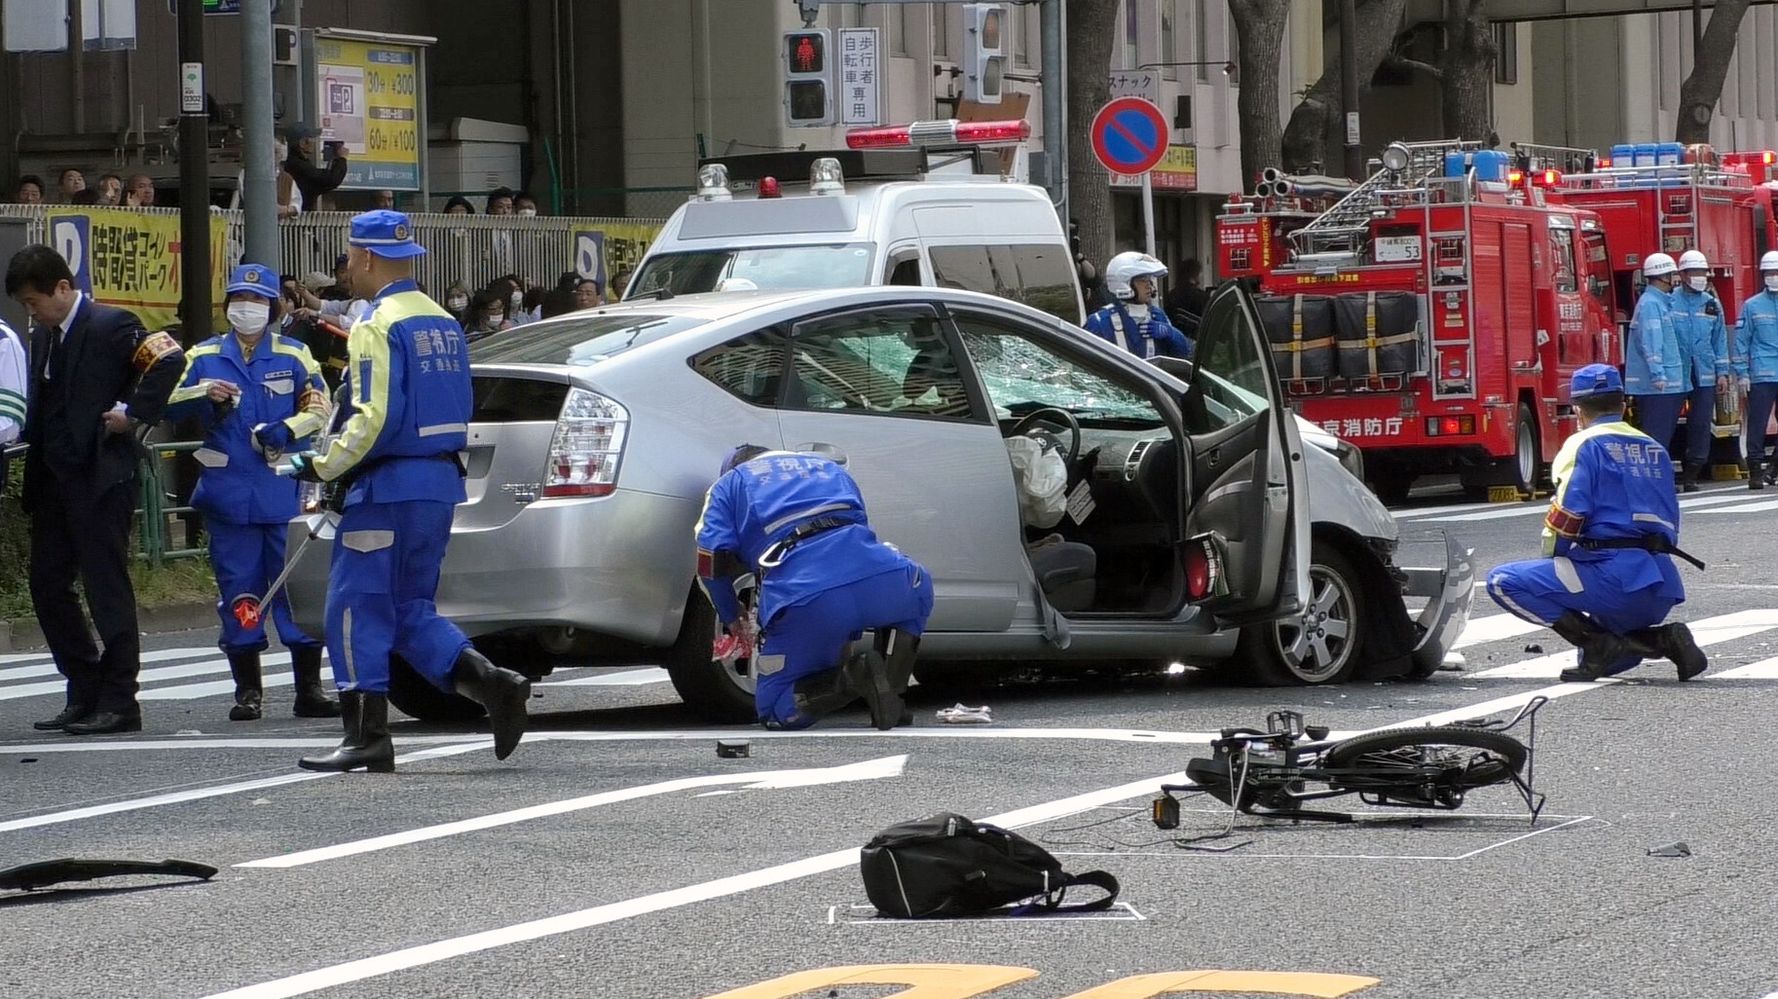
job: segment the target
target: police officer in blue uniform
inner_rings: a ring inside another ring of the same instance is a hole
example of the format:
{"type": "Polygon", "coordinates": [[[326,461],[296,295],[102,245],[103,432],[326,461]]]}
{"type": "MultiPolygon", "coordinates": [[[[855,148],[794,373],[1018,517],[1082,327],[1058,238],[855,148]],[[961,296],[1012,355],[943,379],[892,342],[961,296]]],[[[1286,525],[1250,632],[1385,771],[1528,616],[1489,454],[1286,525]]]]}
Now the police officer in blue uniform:
{"type": "Polygon", "coordinates": [[[1156,282],[1167,274],[1167,268],[1151,255],[1125,251],[1113,257],[1106,267],[1105,283],[1115,300],[1088,316],[1085,329],[1143,359],[1159,356],[1189,358],[1195,345],[1172,325],[1162,305],[1156,282]]]}
{"type": "Polygon", "coordinates": [[[391,654],[398,654],[427,682],[480,703],[489,712],[496,758],[506,759],[525,732],[529,679],[488,662],[457,627],[437,612],[435,597],[456,506],[466,500],[462,453],[473,408],[469,360],[461,326],[415,284],[412,260],[427,251],[412,240],[409,218],[398,211],[376,210],[353,217],[347,273],[354,293],[372,302],[372,312],[353,326],[348,339],[349,362],[333,434],[324,452],[293,457],[290,469],[298,478],[331,484],[341,515],[334,546],[325,614],[329,656],[341,691],[345,738],[334,752],[299,760],[305,770],[392,772],[395,759],[387,725],[391,654]]]}
{"type": "Polygon", "coordinates": [[[1671,256],[1659,252],[1648,255],[1643,264],[1646,286],[1636,305],[1625,345],[1625,390],[1635,398],[1639,427],[1664,447],[1669,446],[1676,430],[1679,414],[1688,396],[1685,359],[1672,313],[1672,293],[1677,280],[1678,265],[1671,256]]]}
{"type": "Polygon", "coordinates": [[[1747,394],[1745,444],[1750,489],[1761,490],[1767,484],[1768,470],[1764,468],[1766,429],[1778,400],[1778,251],[1769,251],[1759,260],[1763,289],[1745,301],[1740,314],[1734,348],[1733,367],[1741,391],[1747,394]]]}
{"type": "Polygon", "coordinates": [[[1670,309],[1684,362],[1681,378],[1687,401],[1686,448],[1679,484],[1684,492],[1697,492],[1700,473],[1709,460],[1717,394],[1729,391],[1730,358],[1723,306],[1710,287],[1708,259],[1698,249],[1684,252],[1678,262],[1681,281],[1671,294],[1670,309]]]}
{"type": "MultiPolygon", "coordinates": [[[[220,592],[221,648],[228,658],[235,683],[235,703],[228,716],[235,721],[258,720],[262,714],[261,654],[268,644],[259,602],[284,566],[288,522],[299,514],[298,483],[278,475],[273,466],[285,451],[296,451],[326,425],[328,407],[320,369],[304,345],[277,332],[280,297],[275,273],[262,265],[246,264],[234,269],[226,289],[230,332],[212,338],[187,351],[184,378],[169,400],[168,416],[173,419],[200,418],[205,428],[204,446],[194,454],[202,469],[191,504],[205,516],[211,560],[220,592]]],[[[282,642],[290,649],[295,687],[294,713],[300,717],[337,717],[340,708],[320,684],[322,644],[302,632],[293,621],[286,595],[278,593],[268,608],[282,642]]]]}
{"type": "Polygon", "coordinates": [[[764,639],[755,656],[756,706],[760,721],[770,729],[801,729],[863,697],[875,727],[883,731],[912,721],[902,702],[917,647],[933,605],[932,582],[923,568],[877,538],[869,526],[861,493],[846,469],[826,457],[742,445],[726,458],[721,476],[710,489],[696,532],[700,581],[725,627],[736,637],[748,637],[733,583],[749,573],[758,577],[758,623],[764,639]],[[873,649],[848,657],[848,648],[867,628],[875,631],[873,649]]]}
{"type": "Polygon", "coordinates": [[[1543,530],[1545,558],[1504,564],[1489,572],[1488,593],[1506,612],[1549,627],[1580,649],[1579,666],[1562,671],[1563,681],[1589,681],[1628,670],[1647,657],[1666,657],[1675,663],[1682,682],[1705,672],[1707,660],[1682,622],[1659,626],[1673,607],[1685,600],[1684,589],[1671,555],[1702,565],[1677,548],[1679,516],[1671,461],[1663,444],[1623,421],[1623,383],[1614,367],[1596,363],[1577,370],[1571,381],[1571,396],[1583,427],[1560,448],[1550,471],[1556,488],[1543,530]]]}

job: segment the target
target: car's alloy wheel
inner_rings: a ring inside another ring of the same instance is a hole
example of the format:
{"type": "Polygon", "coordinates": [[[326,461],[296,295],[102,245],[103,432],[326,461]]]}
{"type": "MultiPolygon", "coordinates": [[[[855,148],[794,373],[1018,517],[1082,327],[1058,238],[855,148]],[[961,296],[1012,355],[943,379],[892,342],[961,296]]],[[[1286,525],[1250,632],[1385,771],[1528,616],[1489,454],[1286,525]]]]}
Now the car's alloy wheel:
{"type": "Polygon", "coordinates": [[[1338,572],[1322,564],[1312,564],[1309,571],[1310,593],[1302,613],[1274,623],[1275,639],[1281,664],[1306,683],[1324,682],[1341,673],[1351,660],[1356,644],[1358,625],[1356,618],[1357,601],[1351,583],[1338,572]]]}

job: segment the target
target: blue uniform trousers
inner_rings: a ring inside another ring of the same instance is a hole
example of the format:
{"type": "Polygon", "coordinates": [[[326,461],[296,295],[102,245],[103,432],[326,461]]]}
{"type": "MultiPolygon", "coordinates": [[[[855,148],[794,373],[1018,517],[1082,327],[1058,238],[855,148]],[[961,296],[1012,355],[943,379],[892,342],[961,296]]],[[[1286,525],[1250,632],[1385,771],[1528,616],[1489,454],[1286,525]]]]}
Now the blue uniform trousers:
{"type": "Polygon", "coordinates": [[[451,690],[450,674],[459,655],[471,643],[461,630],[438,614],[434,600],[453,518],[454,503],[430,501],[360,503],[346,508],[337,529],[326,604],[328,651],[340,689],[385,695],[389,688],[390,654],[399,654],[417,672],[442,690],[451,690]]]}
{"type": "Polygon", "coordinates": [[[285,523],[240,525],[224,523],[212,518],[206,521],[211,561],[220,593],[218,611],[222,627],[219,645],[226,654],[262,651],[269,645],[263,619],[270,617],[284,646],[294,649],[320,646],[319,642],[304,633],[294,622],[285,591],[281,589],[268,608],[261,608],[261,621],[255,628],[245,629],[232,612],[233,601],[242,596],[263,597],[271,582],[283,571],[288,527],[285,523]]]}
{"type": "Polygon", "coordinates": [[[849,643],[858,640],[866,629],[893,628],[921,635],[934,603],[929,574],[917,566],[909,566],[833,588],[806,602],[786,608],[764,627],[765,637],[757,663],[756,706],[760,720],[770,728],[799,729],[812,725],[819,718],[799,712],[795,698],[795,684],[808,676],[836,670],[846,655],[849,643]]]}
{"type": "Polygon", "coordinates": [[[1754,382],[1749,385],[1746,419],[1745,455],[1749,460],[1751,469],[1753,463],[1765,461],[1766,432],[1769,419],[1778,400],[1778,382],[1754,382]]]}
{"type": "MultiPolygon", "coordinates": [[[[1548,626],[1569,610],[1583,614],[1607,632],[1621,635],[1633,630],[1658,626],[1679,601],[1662,595],[1658,586],[1625,592],[1597,569],[1600,563],[1575,562],[1563,557],[1508,562],[1492,569],[1487,578],[1488,593],[1501,608],[1525,620],[1548,626]]],[[[1641,661],[1637,656],[1611,666],[1612,674],[1632,667],[1641,661]]]]}
{"type": "Polygon", "coordinates": [[[1708,461],[1713,440],[1711,429],[1714,422],[1716,399],[1716,391],[1714,385],[1694,388],[1688,395],[1687,425],[1685,459],[1693,465],[1700,465],[1708,461]]]}
{"type": "Polygon", "coordinates": [[[1645,433],[1665,448],[1669,448],[1677,430],[1680,412],[1688,397],[1684,392],[1658,395],[1639,395],[1634,397],[1637,411],[1637,425],[1645,433]]]}

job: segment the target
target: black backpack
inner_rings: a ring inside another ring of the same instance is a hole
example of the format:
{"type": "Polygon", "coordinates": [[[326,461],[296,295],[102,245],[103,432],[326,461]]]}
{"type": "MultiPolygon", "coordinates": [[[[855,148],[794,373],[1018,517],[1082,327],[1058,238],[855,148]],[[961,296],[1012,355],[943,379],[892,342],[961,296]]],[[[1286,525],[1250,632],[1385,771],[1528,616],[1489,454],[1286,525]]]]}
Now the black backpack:
{"type": "Polygon", "coordinates": [[[981,914],[1027,900],[1037,900],[1043,911],[1096,911],[1111,908],[1120,889],[1116,879],[1102,870],[1068,875],[1058,860],[1046,850],[1015,833],[952,813],[941,813],[893,826],[873,837],[861,852],[861,872],[869,900],[881,914],[902,919],[981,914]],[[1062,906],[1065,889],[1081,883],[1106,891],[1103,899],[1076,905],[1062,906]]]}

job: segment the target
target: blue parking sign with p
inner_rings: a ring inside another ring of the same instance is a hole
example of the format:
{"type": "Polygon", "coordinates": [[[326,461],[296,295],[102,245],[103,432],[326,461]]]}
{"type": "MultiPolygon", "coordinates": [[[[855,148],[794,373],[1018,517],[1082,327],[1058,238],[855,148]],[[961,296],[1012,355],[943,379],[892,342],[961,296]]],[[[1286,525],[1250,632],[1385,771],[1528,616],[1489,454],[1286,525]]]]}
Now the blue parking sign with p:
{"type": "Polygon", "coordinates": [[[70,215],[66,216],[52,216],[50,220],[50,244],[67,262],[74,276],[73,287],[90,296],[92,292],[90,260],[90,220],[87,216],[70,215]]]}
{"type": "Polygon", "coordinates": [[[606,285],[604,253],[604,233],[599,231],[580,231],[575,234],[575,271],[580,278],[594,280],[600,289],[604,289],[606,285]]]}

